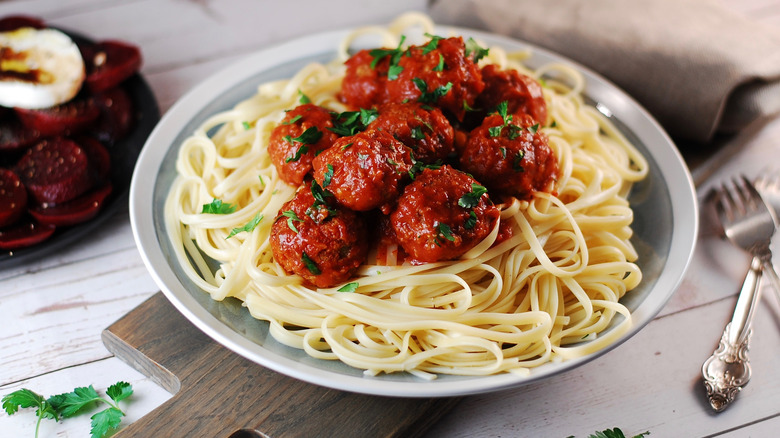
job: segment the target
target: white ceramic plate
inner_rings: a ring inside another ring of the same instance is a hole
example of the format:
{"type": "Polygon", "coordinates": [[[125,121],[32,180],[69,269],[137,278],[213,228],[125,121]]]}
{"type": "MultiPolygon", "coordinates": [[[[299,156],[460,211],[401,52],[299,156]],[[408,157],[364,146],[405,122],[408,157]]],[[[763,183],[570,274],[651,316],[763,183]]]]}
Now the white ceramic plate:
{"type": "MultiPolygon", "coordinates": [[[[237,300],[214,301],[186,278],[177,262],[164,229],[163,204],[175,175],[174,163],[179,146],[205,119],[217,112],[228,109],[253,94],[260,83],[291,77],[293,73],[312,61],[326,62],[334,58],[336,48],[348,30],[308,36],[258,52],[216,74],[188,93],[167,112],[149,138],[139,158],[132,182],[130,196],[130,215],[135,239],[148,269],[165,295],[182,314],[205,333],[229,349],[263,366],[304,381],[342,390],[379,395],[415,397],[453,396],[492,391],[531,383],[579,366],[607,352],[609,348],[583,358],[540,366],[527,377],[505,374],[481,377],[443,375],[431,382],[406,374],[398,374],[364,377],[362,371],[339,362],[313,359],[301,351],[279,344],[268,335],[268,323],[253,319],[237,300]]],[[[658,124],[630,97],[594,73],[559,56],[514,40],[466,29],[437,28],[438,35],[458,34],[512,50],[532,48],[534,56],[526,63],[532,67],[554,61],[568,63],[584,73],[587,83],[586,95],[619,126],[649,160],[651,173],[646,180],[636,185],[630,197],[635,214],[633,241],[640,254],[639,264],[644,272],[643,283],[621,301],[633,312],[634,326],[613,347],[633,336],[657,314],[677,288],[692,257],[698,226],[697,203],[690,174],[676,148],[658,124]]]]}

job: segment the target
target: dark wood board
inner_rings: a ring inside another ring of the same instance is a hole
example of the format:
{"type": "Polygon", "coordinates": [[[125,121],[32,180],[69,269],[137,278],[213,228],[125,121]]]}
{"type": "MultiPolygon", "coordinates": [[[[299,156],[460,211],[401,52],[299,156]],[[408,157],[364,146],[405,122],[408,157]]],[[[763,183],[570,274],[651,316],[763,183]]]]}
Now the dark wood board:
{"type": "Polygon", "coordinates": [[[102,339],[109,351],[171,392],[174,396],[155,410],[118,432],[115,437],[220,437],[247,438],[259,435],[255,431],[272,438],[327,436],[352,437],[419,437],[458,402],[460,398],[398,398],[373,396],[340,391],[310,384],[276,373],[242,357],[223,347],[204,334],[181,315],[161,293],[157,293],[102,332],[102,339]]]}

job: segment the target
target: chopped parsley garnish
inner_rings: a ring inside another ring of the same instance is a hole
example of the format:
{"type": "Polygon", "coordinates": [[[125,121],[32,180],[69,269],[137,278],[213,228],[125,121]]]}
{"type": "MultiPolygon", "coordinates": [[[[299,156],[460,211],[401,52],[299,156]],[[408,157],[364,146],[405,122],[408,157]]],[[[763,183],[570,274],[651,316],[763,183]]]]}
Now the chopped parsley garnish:
{"type": "Polygon", "coordinates": [[[251,124],[248,122],[243,120],[242,125],[245,130],[250,130],[251,128],[251,124]]]}
{"type": "Polygon", "coordinates": [[[424,134],[422,130],[422,126],[416,126],[411,128],[411,138],[415,140],[421,140],[425,138],[424,134]]]}
{"type": "Polygon", "coordinates": [[[513,160],[513,164],[512,167],[514,171],[519,172],[524,172],[524,169],[521,164],[525,154],[522,150],[516,153],[513,160]]]}
{"type": "Polygon", "coordinates": [[[538,130],[540,126],[538,123],[534,125],[528,128],[527,128],[529,132],[536,134],[538,130]]]}
{"type": "Polygon", "coordinates": [[[250,222],[246,224],[242,227],[234,228],[225,239],[230,238],[243,231],[250,232],[254,230],[258,224],[262,221],[263,217],[262,213],[258,213],[250,222]]]}
{"type": "Polygon", "coordinates": [[[455,238],[452,234],[452,231],[450,226],[444,223],[440,223],[436,226],[437,234],[436,241],[440,235],[442,237],[451,242],[455,242],[455,238]]]}
{"type": "Polygon", "coordinates": [[[337,115],[334,120],[334,126],[327,129],[341,136],[351,136],[366,129],[366,127],[378,117],[378,111],[375,109],[361,109],[358,111],[349,111],[343,112],[337,115]]]}
{"type": "Polygon", "coordinates": [[[440,52],[439,55],[439,61],[436,67],[433,68],[433,71],[439,72],[444,70],[446,67],[446,66],[443,55],[440,52]]]}
{"type": "Polygon", "coordinates": [[[385,49],[381,48],[372,50],[368,53],[373,57],[373,59],[370,65],[372,69],[375,69],[377,64],[386,57],[390,57],[388,72],[387,76],[389,80],[395,80],[404,69],[398,63],[404,51],[401,47],[405,40],[405,36],[402,34],[398,46],[394,49],[385,49]]]}
{"type": "Polygon", "coordinates": [[[502,101],[497,105],[496,112],[502,117],[503,121],[502,125],[496,126],[488,129],[490,137],[496,137],[500,136],[501,132],[505,126],[509,125],[512,119],[512,115],[508,114],[508,101],[502,101]]]}
{"type": "Polygon", "coordinates": [[[479,203],[480,198],[488,191],[484,186],[474,183],[471,184],[472,189],[471,192],[464,194],[458,201],[458,205],[464,208],[470,209],[476,207],[479,203]]]}
{"type": "Polygon", "coordinates": [[[300,231],[294,226],[294,221],[303,222],[303,220],[299,218],[295,212],[291,210],[287,210],[287,211],[282,212],[282,216],[287,217],[287,221],[286,221],[289,228],[297,234],[300,231]]]}
{"type": "Polygon", "coordinates": [[[423,45],[423,50],[422,54],[425,55],[438,48],[438,45],[439,41],[443,39],[442,37],[434,35],[427,33],[424,35],[432,39],[424,46],[423,45]]]}
{"type": "Polygon", "coordinates": [[[488,55],[490,49],[481,47],[473,38],[469,38],[465,44],[465,55],[468,56],[473,54],[473,62],[477,62],[484,57],[488,55]]]}
{"type": "Polygon", "coordinates": [[[291,125],[295,123],[302,118],[302,115],[298,114],[300,115],[297,115],[291,119],[282,123],[282,125],[291,125]]]}
{"type": "Polygon", "coordinates": [[[333,194],[319,185],[316,180],[312,180],[311,187],[311,193],[315,200],[311,207],[307,208],[306,214],[313,219],[316,223],[320,223],[325,219],[329,218],[338,214],[337,210],[330,208],[325,198],[334,196],[333,194]],[[317,213],[321,207],[325,208],[327,212],[326,218],[321,218],[317,213]]]}
{"type": "Polygon", "coordinates": [[[203,205],[201,213],[218,214],[228,214],[233,213],[236,209],[236,205],[224,203],[221,199],[214,198],[211,203],[203,205]]]}
{"type": "Polygon", "coordinates": [[[312,127],[307,128],[300,136],[294,138],[289,135],[285,136],[283,139],[289,143],[297,142],[310,145],[315,143],[320,140],[323,134],[317,127],[312,127]]]}
{"type": "Polygon", "coordinates": [[[355,292],[359,286],[359,282],[350,282],[337,289],[337,291],[342,292],[355,292]]]}
{"type": "Polygon", "coordinates": [[[331,164],[326,164],[327,169],[328,170],[324,173],[322,187],[326,187],[330,185],[333,176],[334,170],[333,166],[331,164]]]}
{"type": "Polygon", "coordinates": [[[420,96],[417,100],[422,103],[436,103],[438,100],[449,92],[453,85],[453,82],[448,82],[446,85],[438,87],[432,91],[429,91],[427,83],[421,78],[413,78],[412,81],[421,92],[420,96]]]}
{"type": "Polygon", "coordinates": [[[294,156],[289,156],[291,157],[286,158],[285,163],[294,162],[300,160],[301,156],[306,153],[307,153],[309,148],[305,145],[301,145],[303,146],[299,147],[294,156]]]}
{"type": "Polygon", "coordinates": [[[351,142],[343,146],[342,145],[342,149],[340,150],[344,151],[349,148],[353,145],[353,142],[351,142]]]}
{"type": "Polygon", "coordinates": [[[306,267],[312,274],[316,275],[320,275],[321,271],[314,261],[304,252],[303,252],[301,257],[302,261],[306,267]]]}
{"type": "Polygon", "coordinates": [[[302,104],[307,104],[311,103],[311,99],[300,90],[298,90],[299,99],[299,103],[302,104]]]}
{"type": "Polygon", "coordinates": [[[469,212],[469,216],[464,223],[464,228],[469,229],[473,229],[477,222],[477,217],[475,212],[472,210],[470,211],[469,212]]]}
{"type": "Polygon", "coordinates": [[[409,170],[409,175],[412,180],[414,180],[418,174],[422,172],[425,169],[430,169],[435,170],[441,168],[441,162],[439,161],[433,164],[427,164],[421,161],[415,159],[413,154],[411,154],[412,165],[409,170]]]}

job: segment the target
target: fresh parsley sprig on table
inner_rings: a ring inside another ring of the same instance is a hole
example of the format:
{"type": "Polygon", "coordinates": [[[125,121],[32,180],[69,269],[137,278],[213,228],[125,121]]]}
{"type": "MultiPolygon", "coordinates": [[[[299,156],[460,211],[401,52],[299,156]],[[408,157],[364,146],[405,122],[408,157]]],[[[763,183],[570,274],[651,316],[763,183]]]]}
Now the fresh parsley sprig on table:
{"type": "Polygon", "coordinates": [[[42,419],[51,419],[58,421],[62,418],[67,418],[82,414],[87,407],[93,406],[97,403],[106,403],[109,407],[91,416],[91,438],[102,438],[111,430],[118,428],[122,417],[126,415],[119,407],[119,402],[129,397],[133,392],[132,386],[126,382],[120,381],[107,388],[106,393],[109,399],[100,396],[92,386],[75,388],[72,392],[55,395],[47,398],[28,389],[24,388],[5,395],[2,399],[2,407],[10,415],[15,414],[21,408],[36,408],[36,414],[38,418],[35,431],[35,437],[37,437],[42,419]]]}

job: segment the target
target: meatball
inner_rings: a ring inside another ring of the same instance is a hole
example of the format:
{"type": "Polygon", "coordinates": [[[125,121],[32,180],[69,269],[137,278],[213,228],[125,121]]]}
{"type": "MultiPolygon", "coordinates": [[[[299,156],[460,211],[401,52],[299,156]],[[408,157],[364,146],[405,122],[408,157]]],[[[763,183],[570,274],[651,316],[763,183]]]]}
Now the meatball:
{"type": "Polygon", "coordinates": [[[414,262],[433,262],[458,258],[485,238],[492,230],[500,216],[500,210],[489,199],[486,190],[474,178],[445,164],[437,169],[426,168],[404,190],[390,216],[392,233],[399,244],[414,262]]]}
{"type": "Polygon", "coordinates": [[[381,208],[383,212],[388,212],[400,192],[402,184],[409,178],[409,171],[412,165],[410,149],[385,130],[371,129],[352,136],[339,138],[331,148],[318,155],[313,161],[314,178],[322,187],[332,193],[342,206],[358,211],[366,211],[376,208],[381,208]]]}
{"type": "Polygon", "coordinates": [[[538,81],[513,69],[507,70],[501,70],[496,66],[491,64],[482,68],[481,73],[485,88],[477,99],[477,107],[487,111],[493,111],[501,102],[506,101],[508,105],[508,114],[523,113],[530,115],[538,123],[543,125],[547,123],[548,114],[546,102],[544,98],[542,88],[538,81]]]}
{"type": "Polygon", "coordinates": [[[467,108],[475,105],[476,98],[482,91],[484,86],[479,69],[470,57],[465,56],[465,45],[461,37],[444,38],[434,37],[428,44],[410,47],[398,60],[398,65],[401,70],[397,78],[386,82],[387,95],[385,100],[393,102],[416,101],[440,108],[458,120],[463,120],[467,108]]]}
{"type": "Polygon", "coordinates": [[[300,185],[312,168],[312,160],[320,152],[330,147],[339,136],[328,129],[333,127],[332,114],[329,110],[313,104],[303,104],[287,112],[282,122],[274,128],[269,138],[268,151],[272,161],[282,180],[291,185],[296,186],[300,185]]]}
{"type": "Polygon", "coordinates": [[[303,185],[293,198],[282,206],[271,230],[270,243],[275,259],[287,273],[301,276],[307,284],[323,288],[331,287],[344,282],[351,278],[360,265],[364,263],[368,250],[367,229],[364,218],[354,211],[339,207],[323,196],[321,188],[314,183],[311,188],[303,185]]]}
{"type": "Polygon", "coordinates": [[[374,129],[382,129],[392,133],[395,138],[411,148],[415,159],[427,163],[433,163],[439,160],[444,160],[454,152],[454,131],[448,120],[438,108],[434,108],[418,103],[411,102],[407,103],[388,103],[381,105],[378,109],[378,117],[369,126],[374,129]]]}
{"type": "Polygon", "coordinates": [[[529,199],[534,191],[550,190],[552,183],[557,176],[557,158],[549,146],[547,136],[538,130],[538,124],[528,115],[523,114],[507,115],[495,114],[486,117],[482,124],[470,132],[460,160],[461,168],[485,184],[492,192],[525,200],[529,199]]]}
{"type": "Polygon", "coordinates": [[[372,67],[375,58],[369,50],[361,50],[345,62],[346,70],[341,87],[340,100],[355,109],[360,108],[371,108],[385,100],[385,86],[390,60],[389,56],[382,58],[372,67]]]}

